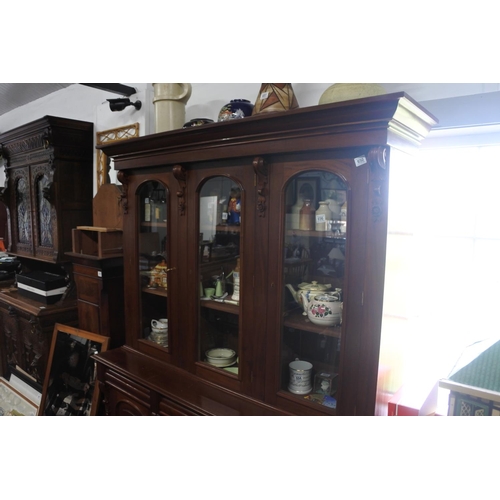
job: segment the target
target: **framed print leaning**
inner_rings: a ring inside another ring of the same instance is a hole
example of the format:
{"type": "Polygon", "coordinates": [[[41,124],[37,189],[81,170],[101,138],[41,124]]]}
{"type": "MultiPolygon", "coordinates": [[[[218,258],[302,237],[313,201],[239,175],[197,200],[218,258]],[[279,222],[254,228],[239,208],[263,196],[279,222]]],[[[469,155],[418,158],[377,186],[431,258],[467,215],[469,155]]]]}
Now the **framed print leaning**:
{"type": "Polygon", "coordinates": [[[55,323],[47,367],[38,414],[42,416],[92,416],[97,414],[99,398],[99,387],[96,381],[96,369],[94,356],[107,350],[109,338],[104,336],[57,323],[55,323]]]}

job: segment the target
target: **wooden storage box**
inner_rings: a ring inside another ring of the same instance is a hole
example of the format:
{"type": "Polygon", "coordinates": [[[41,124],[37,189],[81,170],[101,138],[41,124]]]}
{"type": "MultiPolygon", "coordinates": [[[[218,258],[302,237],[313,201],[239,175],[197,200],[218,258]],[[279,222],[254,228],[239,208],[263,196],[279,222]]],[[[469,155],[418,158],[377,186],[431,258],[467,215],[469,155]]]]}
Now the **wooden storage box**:
{"type": "Polygon", "coordinates": [[[79,226],[72,230],[73,253],[82,254],[102,258],[114,256],[118,256],[123,254],[123,230],[116,229],[101,227],[83,226],[79,226]]]}

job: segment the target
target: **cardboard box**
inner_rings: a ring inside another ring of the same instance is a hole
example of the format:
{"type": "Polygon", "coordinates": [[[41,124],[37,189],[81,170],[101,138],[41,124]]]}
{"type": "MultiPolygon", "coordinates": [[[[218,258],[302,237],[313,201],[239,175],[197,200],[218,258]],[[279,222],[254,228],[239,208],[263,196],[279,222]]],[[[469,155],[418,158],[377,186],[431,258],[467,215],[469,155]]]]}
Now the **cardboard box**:
{"type": "Polygon", "coordinates": [[[68,284],[65,277],[57,274],[40,271],[35,271],[24,275],[17,275],[17,284],[20,297],[21,296],[47,304],[54,304],[59,300],[67,289],[68,284]]]}

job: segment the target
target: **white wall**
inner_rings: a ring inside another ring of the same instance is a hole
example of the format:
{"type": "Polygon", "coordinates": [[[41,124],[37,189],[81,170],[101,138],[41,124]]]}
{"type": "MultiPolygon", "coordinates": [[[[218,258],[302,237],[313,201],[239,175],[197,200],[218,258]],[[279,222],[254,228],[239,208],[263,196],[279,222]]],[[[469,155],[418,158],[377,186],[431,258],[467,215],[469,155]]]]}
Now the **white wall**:
{"type": "MultiPolygon", "coordinates": [[[[154,112],[152,83],[126,83],[137,89],[137,93],[130,97],[132,101],[139,100],[144,104],[140,111],[131,106],[120,112],[111,112],[106,99],[119,97],[115,94],[75,84],[0,116],[0,134],[47,115],[90,121],[95,124],[95,131],[102,131],[139,122],[140,135],[154,133],[154,112]]],[[[210,118],[216,121],[220,108],[232,99],[247,99],[255,103],[261,83],[193,83],[192,94],[186,106],[186,121],[195,118],[210,118]]],[[[387,92],[406,91],[412,98],[423,103],[431,113],[435,104],[445,102],[446,106],[436,107],[441,114],[447,114],[446,109],[453,109],[453,97],[489,93],[500,94],[500,84],[494,83],[449,84],[443,83],[422,84],[408,83],[382,83],[387,92]]],[[[292,83],[300,107],[314,106],[331,83],[292,83]]],[[[4,184],[4,172],[0,171],[0,183],[4,184]]],[[[114,183],[116,178],[112,171],[111,179],[114,183]]]]}

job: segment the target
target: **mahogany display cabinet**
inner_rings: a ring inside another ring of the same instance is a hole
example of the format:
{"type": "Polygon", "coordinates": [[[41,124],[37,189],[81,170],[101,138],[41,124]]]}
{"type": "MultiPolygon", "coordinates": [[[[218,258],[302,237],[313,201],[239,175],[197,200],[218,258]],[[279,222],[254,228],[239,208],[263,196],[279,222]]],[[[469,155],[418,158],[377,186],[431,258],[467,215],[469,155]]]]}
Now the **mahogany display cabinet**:
{"type": "Polygon", "coordinates": [[[418,147],[437,120],[404,92],[262,115],[157,134],[101,146],[105,154],[112,159],[123,187],[124,299],[126,344],[96,357],[108,415],[383,415],[392,391],[384,384],[394,367],[381,362],[384,345],[381,337],[391,152],[395,149],[409,155],[418,147]]]}

